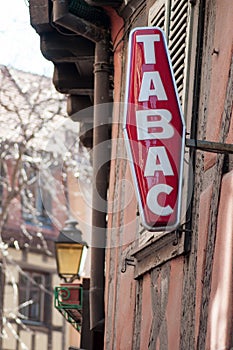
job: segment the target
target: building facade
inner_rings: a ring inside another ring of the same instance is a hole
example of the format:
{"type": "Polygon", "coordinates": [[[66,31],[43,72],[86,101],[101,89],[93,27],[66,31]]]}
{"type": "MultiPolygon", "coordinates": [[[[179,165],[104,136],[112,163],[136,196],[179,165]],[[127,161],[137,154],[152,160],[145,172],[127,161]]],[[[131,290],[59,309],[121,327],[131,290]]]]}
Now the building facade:
{"type": "MultiPolygon", "coordinates": [[[[9,350],[25,349],[32,350],[43,349],[47,350],[67,348],[72,345],[77,347],[80,343],[80,333],[69,324],[54,306],[54,287],[60,285],[60,280],[57,273],[54,242],[68,217],[66,198],[64,194],[64,188],[69,192],[69,188],[72,179],[72,190],[71,206],[80,207],[80,194],[74,172],[70,172],[67,186],[63,187],[61,170],[57,164],[57,156],[53,149],[45,148],[52,134],[52,128],[48,134],[44,132],[43,118],[46,118],[46,128],[49,132],[47,119],[53,120],[57,128],[57,121],[64,119],[64,98],[56,92],[49,78],[31,74],[1,66],[0,71],[1,88],[0,93],[0,115],[1,120],[0,145],[1,149],[0,164],[0,308],[0,350],[9,350]],[[50,172],[43,175],[43,170],[50,172]]],[[[81,219],[83,214],[76,210],[77,218],[81,219]]],[[[61,134],[59,140],[62,144],[61,134]]]]}
{"type": "Polygon", "coordinates": [[[30,1],[31,23],[41,37],[41,49],[45,57],[53,61],[55,66],[53,80],[57,90],[68,94],[68,114],[80,123],[82,132],[81,139],[84,144],[93,149],[92,248],[90,306],[90,314],[92,337],[91,349],[173,349],[229,349],[233,348],[232,301],[232,252],[233,238],[232,203],[233,193],[232,143],[233,139],[232,112],[232,76],[233,72],[232,51],[232,21],[233,5],[231,0],[204,0],[92,1],[43,1],[39,3],[30,1]],[[180,225],[172,232],[150,232],[142,226],[122,130],[127,67],[127,56],[129,32],[134,27],[158,26],[164,30],[186,125],[186,144],[183,175],[182,209],[180,225]],[[101,110],[100,103],[107,103],[101,110]],[[101,143],[105,145],[99,153],[101,143]],[[111,145],[111,155],[107,154],[111,145]]]}

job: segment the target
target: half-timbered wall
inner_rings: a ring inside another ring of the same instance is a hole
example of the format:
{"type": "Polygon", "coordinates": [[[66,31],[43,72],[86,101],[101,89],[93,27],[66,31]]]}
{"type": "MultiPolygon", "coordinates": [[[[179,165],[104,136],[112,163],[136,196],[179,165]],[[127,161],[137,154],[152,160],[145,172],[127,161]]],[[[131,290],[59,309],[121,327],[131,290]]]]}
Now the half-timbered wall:
{"type": "MultiPolygon", "coordinates": [[[[133,188],[129,185],[132,181],[121,133],[122,111],[114,113],[113,134],[119,140],[113,144],[109,196],[111,213],[108,217],[109,228],[108,235],[108,248],[106,258],[106,288],[105,297],[106,313],[105,350],[130,349],[134,350],[155,349],[164,350],[193,349],[204,350],[229,349],[233,346],[232,315],[233,306],[232,299],[233,200],[233,169],[232,156],[228,155],[195,151],[187,159],[189,169],[184,174],[186,186],[182,201],[188,201],[187,207],[191,203],[190,215],[183,217],[186,239],[178,242],[174,235],[173,246],[181,245],[172,251],[170,241],[157,241],[155,235],[144,231],[141,226],[133,188]],[[193,173],[192,181],[186,181],[189,173],[193,173]],[[139,249],[147,244],[145,252],[139,249]],[[182,248],[188,241],[188,247],[182,248]]],[[[122,23],[118,22],[124,39],[124,45],[118,45],[115,54],[115,82],[121,80],[121,86],[117,85],[114,91],[116,102],[123,100],[125,66],[127,47],[127,29],[137,26],[156,25],[162,26],[166,32],[173,65],[187,125],[187,137],[222,143],[233,143],[232,102],[232,75],[233,71],[232,54],[232,22],[233,4],[231,0],[181,1],[168,1],[156,0],[138,6],[128,20],[122,31],[122,23]]]]}

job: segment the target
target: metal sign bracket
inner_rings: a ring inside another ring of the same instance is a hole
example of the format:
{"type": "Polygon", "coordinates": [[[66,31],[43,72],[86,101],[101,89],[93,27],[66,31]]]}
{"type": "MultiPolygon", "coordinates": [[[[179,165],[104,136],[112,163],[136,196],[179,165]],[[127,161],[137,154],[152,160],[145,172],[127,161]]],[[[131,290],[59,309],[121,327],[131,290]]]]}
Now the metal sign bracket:
{"type": "Polygon", "coordinates": [[[204,140],[188,139],[186,139],[185,142],[186,147],[192,148],[206,152],[218,153],[233,154],[233,144],[229,144],[217,142],[208,141],[204,140]]]}

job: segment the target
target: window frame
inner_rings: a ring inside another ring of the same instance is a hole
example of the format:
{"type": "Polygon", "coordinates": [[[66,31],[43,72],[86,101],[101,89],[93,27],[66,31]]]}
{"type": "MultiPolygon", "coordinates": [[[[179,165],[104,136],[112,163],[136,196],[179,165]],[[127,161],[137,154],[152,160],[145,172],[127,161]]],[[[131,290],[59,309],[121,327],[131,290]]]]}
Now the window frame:
{"type": "Polygon", "coordinates": [[[51,302],[51,297],[46,295],[46,292],[40,287],[38,283],[34,284],[32,280],[37,277],[42,277],[40,284],[44,286],[46,289],[50,289],[51,283],[51,277],[49,273],[37,271],[33,271],[25,270],[25,274],[20,274],[19,279],[18,292],[19,290],[18,296],[18,300],[19,306],[28,301],[32,299],[32,292],[39,292],[39,299],[38,303],[39,307],[39,312],[36,317],[30,317],[36,304],[30,304],[20,309],[19,311],[22,316],[21,317],[22,322],[29,325],[35,325],[42,326],[48,324],[50,317],[51,307],[48,307],[48,303],[51,302]],[[27,284],[23,284],[23,280],[25,280],[27,284]],[[28,312],[22,312],[26,310],[28,312]]]}
{"type": "MultiPolygon", "coordinates": [[[[38,171],[32,164],[29,169],[30,173],[29,174],[29,182],[31,178],[32,183],[27,187],[23,189],[23,193],[21,193],[21,207],[22,217],[25,221],[27,223],[35,225],[39,224],[43,226],[50,227],[52,226],[52,222],[50,218],[47,213],[43,203],[43,195],[41,187],[39,184],[38,171]],[[35,215],[31,213],[27,206],[27,200],[30,196],[34,196],[34,205],[35,215]]],[[[52,200],[51,196],[47,191],[46,196],[48,200],[48,204],[51,213],[52,207],[52,200]]],[[[27,172],[27,169],[25,165],[25,172],[27,172]]]]}
{"type": "MultiPolygon", "coordinates": [[[[182,211],[180,225],[175,231],[165,232],[151,232],[143,228],[140,217],[138,219],[138,231],[137,247],[134,246],[130,252],[130,256],[134,259],[135,269],[135,279],[137,279],[150,270],[161,265],[166,262],[178,256],[186,254],[189,250],[190,246],[190,233],[186,229],[186,225],[187,217],[186,212],[192,196],[191,191],[188,186],[189,168],[190,166],[189,159],[185,159],[187,164],[184,168],[184,175],[185,173],[182,200],[182,211]]],[[[190,40],[187,47],[185,47],[185,55],[183,63],[183,82],[182,93],[183,103],[182,108],[185,117],[187,106],[190,102],[187,95],[191,93],[187,90],[191,87],[189,80],[189,75],[191,71],[189,65],[191,57],[191,51],[194,47],[192,40],[192,36],[196,34],[193,31],[193,12],[191,4],[188,0],[184,1],[182,0],[187,12],[184,17],[187,18],[186,29],[186,40],[190,40]]],[[[156,24],[153,25],[152,17],[156,18],[156,11],[160,12],[163,6],[164,8],[164,30],[168,43],[168,47],[172,44],[169,40],[170,30],[170,24],[172,5],[179,6],[178,0],[156,0],[150,8],[148,14],[148,26],[156,26],[156,24]]],[[[157,18],[161,18],[161,14],[157,18]]],[[[187,118],[185,118],[187,124],[187,118]]]]}

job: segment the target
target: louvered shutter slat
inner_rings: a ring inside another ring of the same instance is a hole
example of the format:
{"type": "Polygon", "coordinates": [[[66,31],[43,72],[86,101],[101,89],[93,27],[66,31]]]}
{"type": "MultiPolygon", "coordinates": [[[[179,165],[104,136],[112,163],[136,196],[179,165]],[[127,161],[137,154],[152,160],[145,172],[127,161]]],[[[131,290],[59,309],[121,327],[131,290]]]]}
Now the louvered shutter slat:
{"type": "Polygon", "coordinates": [[[184,31],[181,35],[177,41],[172,42],[169,49],[174,52],[177,51],[182,44],[185,40],[186,36],[186,31],[184,31]]]}
{"type": "Polygon", "coordinates": [[[188,1],[186,0],[173,0],[172,5],[172,11],[177,13],[185,7],[189,6],[188,5],[188,1]]]}
{"type": "Polygon", "coordinates": [[[185,73],[185,64],[187,49],[187,43],[186,43],[188,32],[188,14],[190,5],[188,0],[156,0],[150,10],[149,15],[149,25],[158,26],[166,31],[168,39],[168,45],[173,69],[178,92],[182,102],[184,85],[185,73]]]}
{"type": "Polygon", "coordinates": [[[185,57],[184,51],[185,47],[185,44],[183,44],[183,45],[179,47],[179,49],[174,53],[176,54],[172,56],[172,62],[173,68],[174,70],[178,69],[179,65],[182,64],[183,61],[185,57]]]}
{"type": "Polygon", "coordinates": [[[174,18],[172,25],[173,29],[177,28],[178,26],[178,28],[182,26],[183,25],[181,24],[186,25],[187,13],[187,9],[185,6],[182,11],[178,14],[175,15],[174,18]]]}
{"type": "Polygon", "coordinates": [[[179,90],[179,86],[180,88],[181,90],[182,88],[182,87],[181,83],[182,85],[183,75],[180,75],[176,83],[178,88],[178,92],[179,90]]]}
{"type": "Polygon", "coordinates": [[[155,25],[163,29],[164,31],[164,15],[165,13],[164,8],[163,8],[160,13],[159,16],[158,15],[156,19],[155,17],[155,21],[157,24],[155,25]]]}
{"type": "Polygon", "coordinates": [[[185,31],[186,31],[187,15],[188,14],[184,14],[184,15],[180,21],[176,23],[176,26],[172,26],[170,30],[170,38],[169,36],[170,41],[176,40],[176,36],[180,37],[179,36],[180,31],[184,30],[185,31]]]}
{"type": "MultiPolygon", "coordinates": [[[[180,61],[176,61],[178,62],[176,63],[174,68],[176,71],[175,78],[177,82],[179,78],[181,76],[183,76],[183,68],[181,64],[180,65],[180,61]]],[[[182,55],[182,58],[184,58],[184,55],[182,55]]]]}
{"type": "Polygon", "coordinates": [[[165,4],[161,4],[163,5],[158,9],[157,13],[155,10],[153,17],[152,15],[149,22],[150,24],[150,25],[159,27],[163,29],[164,31],[165,23],[165,4]]]}
{"type": "Polygon", "coordinates": [[[184,72],[185,66],[184,66],[186,51],[187,24],[188,18],[188,0],[172,0],[171,7],[170,23],[169,42],[169,48],[173,69],[177,86],[178,93],[180,97],[182,104],[182,97],[184,81],[184,72]]]}

